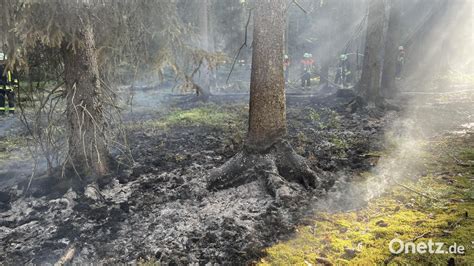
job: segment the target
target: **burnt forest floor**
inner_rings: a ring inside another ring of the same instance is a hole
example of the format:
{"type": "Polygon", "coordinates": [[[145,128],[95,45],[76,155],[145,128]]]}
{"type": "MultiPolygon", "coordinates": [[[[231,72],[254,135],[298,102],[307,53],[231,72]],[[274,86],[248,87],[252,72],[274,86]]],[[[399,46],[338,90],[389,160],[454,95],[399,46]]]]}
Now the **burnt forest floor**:
{"type": "MultiPolygon", "coordinates": [[[[127,132],[133,163],[123,154],[117,152],[116,158],[128,165],[120,174],[107,177],[98,182],[103,199],[94,201],[73,190],[52,193],[46,186],[34,185],[26,195],[21,185],[12,185],[2,191],[0,215],[0,262],[7,264],[42,263],[55,263],[63,259],[75,263],[98,262],[103,263],[138,262],[172,264],[205,263],[209,262],[242,264],[254,262],[280,261],[276,254],[283,253],[271,246],[287,238],[289,242],[307,221],[322,209],[346,211],[365,208],[371,198],[365,197],[372,193],[376,199],[380,195],[364,186],[352,186],[354,182],[367,177],[383,162],[384,155],[400,150],[397,143],[408,135],[406,128],[412,128],[414,124],[422,129],[425,122],[430,125],[430,130],[422,130],[422,136],[451,129],[472,120],[472,114],[463,113],[453,116],[451,107],[442,102],[431,102],[416,109],[416,114],[430,113],[434,109],[439,111],[431,116],[406,119],[414,111],[376,113],[363,111],[355,113],[345,112],[344,104],[348,101],[327,93],[321,93],[314,96],[288,97],[289,140],[297,152],[307,158],[311,166],[331,173],[333,186],[325,196],[302,192],[299,203],[281,207],[265,189],[264,181],[259,179],[245,185],[220,191],[207,191],[206,176],[210,169],[220,166],[240,150],[245,137],[248,106],[246,97],[213,96],[208,103],[176,99],[169,100],[168,106],[159,111],[140,110],[124,115],[124,126],[127,132]],[[448,124],[444,116],[451,118],[448,124]]],[[[466,111],[465,103],[455,102],[455,107],[466,111]]]]}

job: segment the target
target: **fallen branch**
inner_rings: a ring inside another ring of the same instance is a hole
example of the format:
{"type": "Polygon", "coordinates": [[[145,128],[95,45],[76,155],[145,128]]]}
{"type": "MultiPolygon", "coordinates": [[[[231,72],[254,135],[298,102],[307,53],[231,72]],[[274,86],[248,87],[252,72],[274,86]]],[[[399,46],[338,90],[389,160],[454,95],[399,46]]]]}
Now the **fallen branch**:
{"type": "Polygon", "coordinates": [[[464,220],[468,218],[469,216],[467,212],[465,212],[465,214],[449,226],[450,229],[454,229],[457,226],[464,220]]]}
{"type": "Polygon", "coordinates": [[[409,187],[394,180],[393,181],[395,184],[400,186],[414,193],[427,198],[433,200],[437,201],[438,199],[425,194],[421,192],[409,187]]]}
{"type": "Polygon", "coordinates": [[[432,232],[426,232],[418,236],[415,236],[412,240],[412,242],[414,242],[421,238],[423,238],[430,234],[432,232]]]}

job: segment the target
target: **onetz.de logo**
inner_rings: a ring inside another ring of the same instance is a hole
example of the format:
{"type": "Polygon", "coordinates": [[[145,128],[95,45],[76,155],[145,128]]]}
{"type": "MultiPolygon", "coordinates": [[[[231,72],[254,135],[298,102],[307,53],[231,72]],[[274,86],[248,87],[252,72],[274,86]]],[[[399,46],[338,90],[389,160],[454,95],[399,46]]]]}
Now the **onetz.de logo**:
{"type": "Polygon", "coordinates": [[[390,240],[389,249],[392,254],[399,254],[403,253],[407,254],[410,253],[416,254],[414,253],[423,254],[427,253],[430,254],[465,254],[466,249],[463,245],[459,245],[455,243],[449,246],[444,243],[440,242],[433,242],[431,238],[427,242],[419,241],[416,243],[410,241],[406,242],[397,238],[390,240]]]}

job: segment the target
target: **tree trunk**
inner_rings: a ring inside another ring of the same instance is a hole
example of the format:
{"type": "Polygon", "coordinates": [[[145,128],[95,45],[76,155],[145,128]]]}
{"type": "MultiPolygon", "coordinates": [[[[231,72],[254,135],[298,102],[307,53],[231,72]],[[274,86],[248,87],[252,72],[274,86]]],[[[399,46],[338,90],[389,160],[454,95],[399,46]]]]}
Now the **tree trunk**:
{"type": "Polygon", "coordinates": [[[254,181],[260,176],[264,178],[267,190],[279,201],[286,203],[293,202],[302,187],[295,184],[301,184],[305,189],[316,188],[323,185],[318,176],[307,164],[305,159],[297,154],[285,138],[287,134],[284,80],[283,69],[283,35],[285,27],[285,0],[260,0],[255,2],[256,6],[256,11],[254,19],[254,28],[250,93],[249,129],[244,149],[220,167],[212,171],[209,177],[208,189],[222,189],[243,184],[254,181]]]}
{"type": "MultiPolygon", "coordinates": [[[[214,48],[212,37],[210,33],[210,27],[213,25],[210,25],[209,21],[211,13],[209,12],[210,4],[208,0],[200,0],[198,4],[199,6],[199,18],[200,40],[200,48],[208,52],[213,52],[214,48]]],[[[200,90],[197,93],[200,99],[204,98],[206,99],[210,97],[211,91],[211,84],[215,83],[214,74],[210,68],[208,62],[204,62],[201,66],[201,74],[199,80],[200,84],[201,82],[203,86],[199,86],[200,90]]]]}
{"type": "Polygon", "coordinates": [[[199,8],[199,24],[201,44],[201,48],[205,50],[209,50],[209,34],[208,7],[208,0],[201,0],[198,2],[199,8]]]}
{"type": "Polygon", "coordinates": [[[100,81],[94,37],[92,28],[90,24],[86,24],[83,29],[79,34],[84,45],[76,46],[74,51],[66,42],[62,46],[62,54],[64,62],[67,109],[66,115],[67,119],[68,153],[68,168],[76,174],[91,177],[98,177],[104,175],[109,170],[110,158],[108,151],[104,134],[106,127],[104,119],[104,108],[102,90],[100,81]]]}
{"type": "Polygon", "coordinates": [[[369,0],[369,9],[366,40],[362,74],[358,86],[358,92],[361,97],[369,103],[369,105],[379,104],[381,99],[380,93],[381,79],[381,52],[383,48],[384,13],[384,1],[380,0],[369,0]]]}
{"type": "Polygon", "coordinates": [[[401,0],[391,0],[390,5],[390,15],[388,25],[387,34],[385,42],[385,49],[383,70],[382,77],[382,85],[383,93],[385,97],[393,97],[396,92],[396,86],[395,82],[396,74],[396,68],[398,53],[398,46],[402,45],[400,38],[401,38],[400,23],[400,10],[401,0]]]}
{"type": "Polygon", "coordinates": [[[264,150],[273,145],[287,134],[286,121],[286,101],[285,97],[284,76],[282,64],[283,60],[283,40],[285,25],[285,1],[281,0],[261,0],[256,2],[256,10],[254,20],[253,48],[250,93],[250,102],[249,129],[247,139],[247,146],[257,150],[264,150]]]}

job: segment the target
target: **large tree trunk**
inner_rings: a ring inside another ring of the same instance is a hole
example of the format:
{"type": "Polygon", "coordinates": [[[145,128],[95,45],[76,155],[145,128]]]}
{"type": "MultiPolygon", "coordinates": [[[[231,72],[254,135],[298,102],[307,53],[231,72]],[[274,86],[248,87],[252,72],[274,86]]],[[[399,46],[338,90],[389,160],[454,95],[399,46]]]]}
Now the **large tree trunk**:
{"type": "Polygon", "coordinates": [[[249,128],[247,140],[247,145],[258,150],[264,150],[274,144],[287,134],[286,123],[286,118],[284,76],[282,64],[283,60],[283,40],[285,25],[285,12],[284,7],[286,2],[282,0],[262,0],[256,2],[256,10],[254,21],[253,47],[250,92],[250,107],[249,128]]]}
{"type": "Polygon", "coordinates": [[[371,105],[376,105],[380,103],[381,99],[380,93],[381,81],[381,54],[383,47],[384,14],[384,1],[380,0],[369,0],[369,9],[366,40],[362,74],[357,88],[360,96],[371,105]]]}
{"type": "Polygon", "coordinates": [[[301,187],[295,184],[299,184],[307,188],[315,188],[320,186],[319,179],[314,171],[309,168],[305,159],[296,153],[285,138],[287,134],[286,120],[284,79],[283,70],[283,37],[285,25],[285,0],[260,0],[255,2],[256,6],[253,42],[253,52],[250,94],[250,104],[249,127],[245,148],[222,166],[211,173],[209,179],[209,189],[220,189],[235,186],[254,181],[261,176],[266,182],[266,187],[275,198],[286,203],[288,199],[295,199],[299,193],[294,193],[301,187]]]}
{"type": "MultiPolygon", "coordinates": [[[[213,42],[212,37],[210,33],[210,28],[211,26],[209,22],[210,16],[209,8],[210,2],[207,0],[198,0],[199,10],[199,20],[200,42],[200,48],[204,50],[209,52],[213,52],[213,42]]],[[[203,62],[201,69],[201,73],[199,81],[202,84],[197,91],[199,98],[207,100],[211,93],[211,85],[213,82],[213,75],[212,71],[209,67],[208,62],[203,62]]]]}
{"type": "Polygon", "coordinates": [[[382,77],[382,83],[383,95],[386,97],[393,97],[396,92],[396,86],[395,82],[396,76],[396,69],[398,53],[398,46],[402,45],[400,38],[401,38],[400,21],[400,16],[401,0],[391,0],[390,5],[390,15],[388,25],[387,34],[385,42],[385,49],[383,70],[382,77]]]}
{"type": "Polygon", "coordinates": [[[70,170],[77,174],[92,177],[98,177],[105,174],[109,169],[110,157],[108,151],[104,134],[106,128],[104,118],[102,87],[100,81],[94,37],[92,27],[87,23],[79,34],[84,45],[75,47],[75,51],[66,42],[62,47],[62,53],[64,62],[67,109],[66,114],[67,118],[68,156],[68,165],[70,170]]]}
{"type": "Polygon", "coordinates": [[[198,2],[199,8],[199,28],[200,34],[201,48],[205,50],[209,50],[209,37],[210,39],[209,32],[209,23],[208,18],[209,20],[208,11],[208,7],[209,5],[208,0],[201,0],[198,2]]]}

